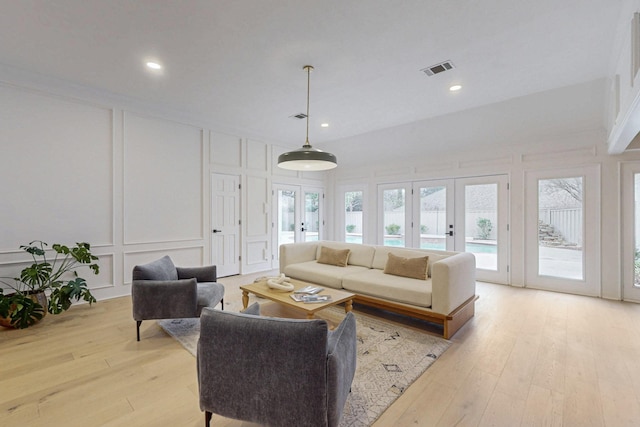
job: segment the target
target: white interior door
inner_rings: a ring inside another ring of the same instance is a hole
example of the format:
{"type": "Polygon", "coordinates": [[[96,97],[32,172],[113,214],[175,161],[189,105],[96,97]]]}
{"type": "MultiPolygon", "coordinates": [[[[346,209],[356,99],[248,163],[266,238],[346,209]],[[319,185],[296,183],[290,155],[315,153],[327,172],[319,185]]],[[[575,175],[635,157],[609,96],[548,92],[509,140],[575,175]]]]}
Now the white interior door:
{"type": "Polygon", "coordinates": [[[622,208],[623,212],[622,225],[622,242],[623,246],[622,255],[623,300],[628,301],[640,302],[640,162],[631,162],[622,164],[622,208]]]}
{"type": "Polygon", "coordinates": [[[240,270],[240,184],[240,177],[235,175],[211,174],[211,187],[212,191],[211,200],[211,222],[212,230],[211,249],[212,263],[216,265],[218,277],[222,277],[239,274],[240,270]]]}

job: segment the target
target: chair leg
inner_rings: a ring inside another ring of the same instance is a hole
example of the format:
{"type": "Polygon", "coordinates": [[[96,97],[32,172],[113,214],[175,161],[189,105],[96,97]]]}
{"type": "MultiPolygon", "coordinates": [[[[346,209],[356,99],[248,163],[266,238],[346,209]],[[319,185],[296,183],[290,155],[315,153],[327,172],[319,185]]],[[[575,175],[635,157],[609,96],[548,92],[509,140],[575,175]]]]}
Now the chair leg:
{"type": "Polygon", "coordinates": [[[205,427],[210,427],[211,417],[212,419],[212,413],[208,411],[205,411],[205,427]]]}
{"type": "Polygon", "coordinates": [[[137,341],[140,341],[140,326],[142,322],[143,321],[136,321],[137,337],[137,341]]]}
{"type": "Polygon", "coordinates": [[[222,298],[220,302],[221,304],[221,311],[224,311],[224,298],[222,298]]]}

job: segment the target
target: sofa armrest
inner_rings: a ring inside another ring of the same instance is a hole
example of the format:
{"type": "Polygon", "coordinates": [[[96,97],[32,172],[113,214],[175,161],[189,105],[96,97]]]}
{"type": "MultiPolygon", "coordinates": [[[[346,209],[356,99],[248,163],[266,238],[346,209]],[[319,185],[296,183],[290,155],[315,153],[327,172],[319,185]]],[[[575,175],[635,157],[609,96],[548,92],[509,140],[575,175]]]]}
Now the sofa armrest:
{"type": "Polygon", "coordinates": [[[464,302],[475,295],[476,282],[475,277],[476,264],[474,255],[470,253],[459,253],[434,263],[432,267],[432,309],[434,312],[446,315],[450,313],[464,302]]]}
{"type": "Polygon", "coordinates": [[[196,317],[197,303],[197,283],[195,278],[182,280],[168,281],[142,280],[134,280],[132,283],[132,300],[133,318],[137,321],[156,319],[183,318],[196,317]]]}
{"type": "Polygon", "coordinates": [[[302,243],[282,244],[279,249],[279,259],[280,273],[284,272],[285,267],[292,264],[316,260],[317,247],[318,243],[316,242],[304,242],[302,243]]]}
{"type": "Polygon", "coordinates": [[[351,385],[355,374],[356,364],[356,351],[357,342],[355,317],[350,311],[334,331],[329,331],[327,346],[327,387],[328,413],[329,425],[337,425],[339,421],[347,398],[351,389],[351,385]]]}
{"type": "Polygon", "coordinates": [[[217,268],[214,264],[210,266],[194,267],[176,267],[178,279],[186,279],[195,278],[199,283],[208,282],[217,282],[217,268]]]}

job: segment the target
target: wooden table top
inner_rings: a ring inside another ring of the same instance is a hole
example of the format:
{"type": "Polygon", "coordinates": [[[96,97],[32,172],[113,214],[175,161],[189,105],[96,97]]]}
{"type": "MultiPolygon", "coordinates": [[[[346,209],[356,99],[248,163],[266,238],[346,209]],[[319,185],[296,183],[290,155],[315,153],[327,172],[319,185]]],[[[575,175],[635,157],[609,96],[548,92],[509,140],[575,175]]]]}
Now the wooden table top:
{"type": "MultiPolygon", "coordinates": [[[[303,311],[309,314],[312,314],[329,306],[339,304],[350,300],[356,295],[345,291],[322,286],[325,289],[316,295],[331,295],[331,301],[316,303],[295,302],[291,297],[292,291],[284,292],[273,289],[268,286],[266,280],[240,286],[240,289],[244,291],[303,311]]],[[[294,290],[302,288],[306,286],[320,286],[318,285],[294,279],[289,279],[294,286],[294,290]]]]}

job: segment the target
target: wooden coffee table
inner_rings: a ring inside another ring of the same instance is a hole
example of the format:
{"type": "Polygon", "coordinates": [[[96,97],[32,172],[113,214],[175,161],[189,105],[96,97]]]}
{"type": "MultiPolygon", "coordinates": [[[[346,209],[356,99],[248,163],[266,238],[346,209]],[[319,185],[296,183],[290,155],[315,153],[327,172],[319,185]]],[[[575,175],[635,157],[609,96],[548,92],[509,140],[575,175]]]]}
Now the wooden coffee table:
{"type": "MultiPolygon", "coordinates": [[[[249,293],[265,298],[293,309],[306,313],[306,318],[310,319],[314,318],[315,313],[329,306],[345,303],[345,312],[352,311],[352,300],[355,295],[345,291],[322,286],[325,289],[317,295],[330,295],[332,300],[320,303],[306,303],[294,301],[291,297],[293,291],[287,292],[279,291],[269,288],[265,280],[241,286],[240,287],[243,293],[242,297],[243,307],[247,309],[249,300],[249,293]]],[[[318,285],[298,280],[292,279],[291,280],[295,290],[311,285],[318,286],[318,285]]]]}

